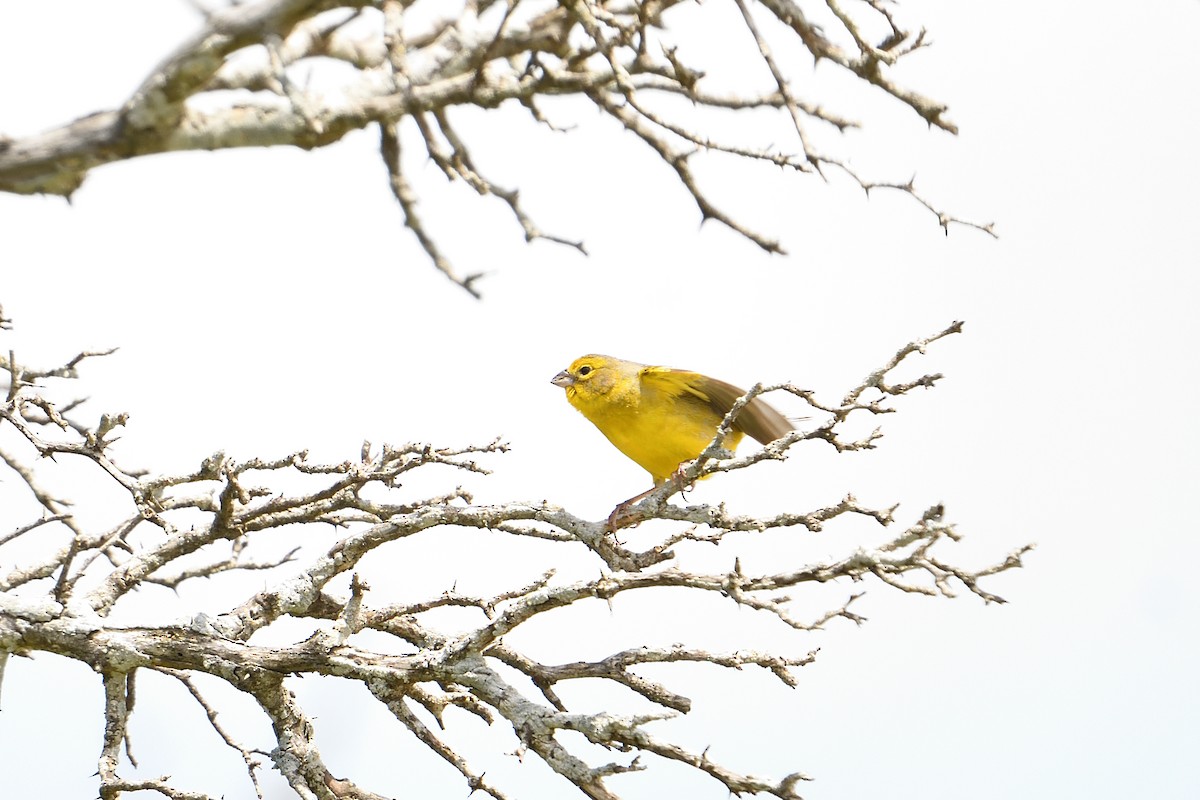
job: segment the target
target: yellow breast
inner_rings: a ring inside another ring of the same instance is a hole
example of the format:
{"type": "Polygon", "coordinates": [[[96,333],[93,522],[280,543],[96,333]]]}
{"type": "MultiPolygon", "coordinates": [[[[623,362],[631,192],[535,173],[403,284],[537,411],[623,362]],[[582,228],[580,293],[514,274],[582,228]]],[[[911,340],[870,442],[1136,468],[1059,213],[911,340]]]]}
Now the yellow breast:
{"type": "MultiPolygon", "coordinates": [[[[702,404],[687,401],[676,395],[637,383],[631,386],[619,386],[603,394],[590,393],[571,387],[566,391],[569,402],[600,430],[615,447],[650,473],[656,485],[665,481],[683,462],[696,458],[708,445],[715,435],[722,417],[702,404]]],[[[734,430],[724,445],[733,450],[742,438],[742,432],[734,430]]]]}

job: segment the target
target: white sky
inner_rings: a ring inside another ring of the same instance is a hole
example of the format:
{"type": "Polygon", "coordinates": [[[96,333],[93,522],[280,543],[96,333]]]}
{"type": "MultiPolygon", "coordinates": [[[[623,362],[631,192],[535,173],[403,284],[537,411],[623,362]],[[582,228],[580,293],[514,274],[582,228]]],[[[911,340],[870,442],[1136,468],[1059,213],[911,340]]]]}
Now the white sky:
{"type": "MultiPolygon", "coordinates": [[[[790,256],[770,257],[716,225],[705,226],[666,168],[594,115],[563,108],[582,128],[563,138],[534,129],[518,114],[458,115],[480,168],[521,189],[528,210],[548,232],[586,240],[591,258],[544,243],[527,248],[503,206],[444,183],[431,165],[419,171],[425,216],[462,272],[489,270],[481,304],[441,279],[403,227],[368,130],[318,153],[281,149],[154,157],[95,170],[73,201],[0,195],[0,302],[17,327],[2,343],[30,363],[57,363],[83,348],[122,347],[84,371],[90,412],[130,411],[121,453],[125,463],[162,471],[190,468],[218,448],[242,458],[307,448],[332,461],[356,456],[361,440],[461,444],[501,435],[513,446],[488,479],[441,476],[440,490],[464,481],[482,501],[544,498],[596,518],[645,485],[645,473],[608,446],[547,381],[574,357],[591,350],[704,371],[740,384],[789,380],[835,398],[902,344],[963,318],[966,333],[935,345],[916,367],[948,376],[936,390],[901,401],[877,452],[840,458],[815,447],[797,449],[789,462],[709,481],[688,497],[750,512],[818,508],[850,492],[878,507],[901,501],[901,523],[941,500],[968,539],[942,556],[975,566],[1034,540],[1026,569],[990,581],[1008,606],[906,597],[871,582],[821,595],[824,600],[866,587],[864,628],[835,623],[821,636],[787,637],[748,614],[701,608],[678,624],[702,638],[717,619],[793,653],[823,648],[790,691],[755,673],[686,672],[674,686],[699,701],[689,724],[668,730],[742,772],[813,775],[806,798],[1200,797],[1194,762],[1200,734],[1196,495],[1196,378],[1200,100],[1194,81],[1200,2],[987,5],[928,0],[900,5],[901,17],[929,28],[935,45],[898,74],[903,83],[945,102],[963,133],[954,139],[876,102],[841,107],[868,124],[847,141],[854,163],[877,177],[904,180],[913,172],[927,197],[958,215],[997,223],[998,241],[962,228],[945,237],[930,216],[898,195],[864,199],[844,181],[707,168],[713,196],[758,230],[781,237],[790,256]]],[[[20,137],[118,104],[197,23],[185,3],[11,3],[0,12],[0,133],[20,137]]],[[[100,682],[84,668],[44,655],[9,662],[0,717],[0,770],[12,795],[91,797],[102,726],[100,682]]],[[[462,797],[464,785],[354,691],[314,679],[293,682],[320,725],[323,752],[334,771],[385,795],[462,797]]],[[[444,589],[509,585],[541,572],[558,553],[474,534],[388,550],[367,572],[377,601],[444,589]]],[[[173,774],[179,787],[250,797],[238,759],[217,747],[187,699],[148,689],[133,730],[146,775],[173,774]]],[[[819,535],[791,533],[744,545],[756,563],[841,555],[879,535],[865,526],[833,525],[819,535]]],[[[622,606],[583,610],[553,654],[570,659],[653,623],[622,606]]],[[[563,797],[563,783],[497,754],[488,769],[515,797],[563,797]]],[[[199,588],[152,598],[179,614],[222,609],[199,588]]],[[[612,782],[630,799],[667,791],[653,778],[612,782]]],[[[711,781],[687,784],[694,797],[725,797],[711,781]]],[[[512,749],[497,727],[492,749],[512,749]]],[[[268,797],[289,795],[271,778],[268,797]]]]}

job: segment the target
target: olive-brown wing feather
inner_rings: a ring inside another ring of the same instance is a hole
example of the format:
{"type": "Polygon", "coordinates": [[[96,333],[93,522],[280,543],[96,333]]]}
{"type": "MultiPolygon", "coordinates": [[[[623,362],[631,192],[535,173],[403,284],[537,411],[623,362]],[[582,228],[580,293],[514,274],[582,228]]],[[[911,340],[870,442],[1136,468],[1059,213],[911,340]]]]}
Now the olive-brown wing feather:
{"type": "MultiPolygon", "coordinates": [[[[674,394],[691,396],[705,403],[721,417],[725,416],[745,391],[726,382],[693,372],[662,367],[647,367],[641,371],[642,380],[647,380],[674,394]]],[[[759,397],[756,397],[740,411],[733,426],[763,444],[767,444],[793,430],[794,426],[781,414],[759,397]]]]}
{"type": "MultiPolygon", "coordinates": [[[[781,437],[793,429],[793,425],[782,415],[760,397],[756,397],[739,412],[734,422],[734,428],[739,429],[762,444],[767,444],[781,437]]],[[[701,382],[699,388],[708,395],[711,406],[723,416],[730,410],[735,402],[745,394],[744,390],[725,382],[705,376],[701,376],[701,382]]]]}

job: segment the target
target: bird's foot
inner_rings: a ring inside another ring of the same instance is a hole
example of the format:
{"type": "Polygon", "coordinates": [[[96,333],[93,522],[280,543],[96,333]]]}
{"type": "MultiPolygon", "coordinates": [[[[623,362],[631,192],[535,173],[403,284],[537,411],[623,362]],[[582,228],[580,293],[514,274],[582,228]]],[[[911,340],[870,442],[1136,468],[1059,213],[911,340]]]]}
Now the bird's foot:
{"type": "Polygon", "coordinates": [[[642,519],[639,515],[630,513],[631,509],[635,504],[649,495],[655,489],[651,489],[622,502],[616,506],[607,518],[606,531],[613,534],[619,529],[637,524],[642,519]]]}
{"type": "Polygon", "coordinates": [[[641,515],[631,512],[633,506],[651,495],[668,482],[674,485],[675,491],[681,494],[691,486],[691,481],[684,475],[684,470],[680,467],[663,482],[617,505],[607,519],[607,532],[613,533],[622,528],[635,525],[645,519],[641,515]]]}

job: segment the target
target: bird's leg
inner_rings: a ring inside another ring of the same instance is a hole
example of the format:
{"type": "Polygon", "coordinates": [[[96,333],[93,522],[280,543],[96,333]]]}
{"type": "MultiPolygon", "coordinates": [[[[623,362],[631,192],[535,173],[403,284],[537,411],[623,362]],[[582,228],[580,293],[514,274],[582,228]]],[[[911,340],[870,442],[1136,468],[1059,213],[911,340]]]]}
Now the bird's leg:
{"type": "Polygon", "coordinates": [[[607,531],[613,533],[621,528],[642,521],[637,516],[629,513],[631,507],[651,495],[668,482],[674,484],[676,492],[682,493],[690,485],[684,475],[682,467],[677,470],[663,482],[656,483],[653,487],[618,504],[610,514],[607,520],[607,531]]]}
{"type": "Polygon", "coordinates": [[[658,487],[657,485],[618,504],[607,518],[607,532],[614,533],[621,528],[641,520],[628,513],[631,507],[654,492],[658,487]]]}

